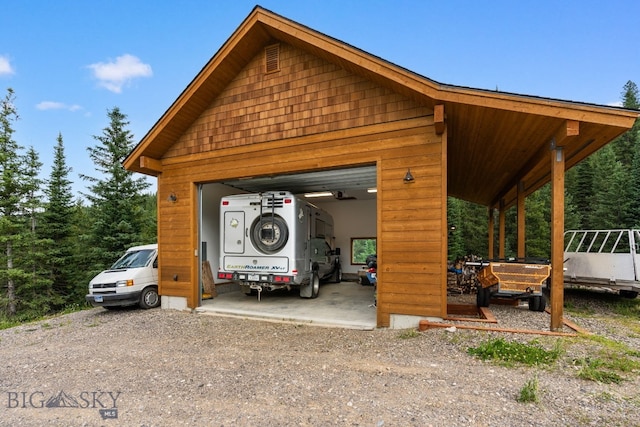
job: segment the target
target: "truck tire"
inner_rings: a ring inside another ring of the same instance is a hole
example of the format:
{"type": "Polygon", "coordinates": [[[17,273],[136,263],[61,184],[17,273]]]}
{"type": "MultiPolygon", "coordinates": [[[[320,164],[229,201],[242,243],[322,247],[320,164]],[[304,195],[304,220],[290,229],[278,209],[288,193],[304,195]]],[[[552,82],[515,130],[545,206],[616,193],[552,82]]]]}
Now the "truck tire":
{"type": "Polygon", "coordinates": [[[621,290],[619,292],[619,296],[630,299],[634,299],[638,296],[638,292],[637,291],[621,290]]]}
{"type": "Polygon", "coordinates": [[[540,295],[539,298],[538,311],[540,312],[544,312],[546,308],[546,299],[544,295],[540,295]]]}
{"type": "Polygon", "coordinates": [[[338,263],[337,263],[334,270],[333,281],[336,283],[340,283],[342,280],[342,274],[341,265],[338,263]]]}
{"type": "Polygon", "coordinates": [[[314,271],[312,275],[311,282],[311,298],[317,298],[319,294],[320,283],[320,279],[317,271],[314,271]]]}
{"type": "Polygon", "coordinates": [[[277,215],[266,214],[256,218],[251,226],[251,240],[254,246],[260,251],[266,254],[272,254],[277,252],[285,246],[288,240],[288,228],[285,220],[277,215]]]}
{"type": "Polygon", "coordinates": [[[529,298],[528,302],[530,311],[534,311],[541,312],[545,311],[546,305],[546,298],[542,295],[538,296],[533,296],[529,298]]]}
{"type": "Polygon", "coordinates": [[[151,286],[144,289],[141,294],[139,305],[142,309],[147,309],[159,307],[161,302],[160,297],[156,288],[151,286]]]}
{"type": "Polygon", "coordinates": [[[490,303],[490,301],[491,293],[489,288],[479,287],[477,291],[477,307],[489,307],[490,303]]]}

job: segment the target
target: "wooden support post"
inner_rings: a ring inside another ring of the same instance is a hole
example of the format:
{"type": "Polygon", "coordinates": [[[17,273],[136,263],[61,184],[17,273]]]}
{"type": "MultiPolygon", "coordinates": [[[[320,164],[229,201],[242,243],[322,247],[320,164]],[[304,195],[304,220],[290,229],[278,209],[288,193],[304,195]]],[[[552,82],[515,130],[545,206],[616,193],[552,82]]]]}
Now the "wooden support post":
{"type": "Polygon", "coordinates": [[[525,206],[524,183],[520,181],[517,186],[517,256],[520,260],[525,258],[525,241],[526,237],[525,232],[525,206]]]}
{"type": "Polygon", "coordinates": [[[506,215],[506,210],[504,205],[504,201],[505,200],[501,199],[499,209],[499,223],[498,230],[499,234],[498,238],[499,242],[498,259],[505,259],[505,245],[506,233],[505,229],[506,215]]]}
{"type": "Polygon", "coordinates": [[[494,258],[494,208],[489,206],[488,211],[488,257],[490,260],[494,258]]]}
{"type": "Polygon", "coordinates": [[[551,228],[551,302],[550,306],[551,320],[550,329],[553,331],[558,331],[562,328],[563,322],[564,278],[563,264],[564,248],[564,180],[565,164],[564,153],[562,147],[557,147],[554,140],[550,151],[551,169],[551,217],[552,221],[551,228]]]}

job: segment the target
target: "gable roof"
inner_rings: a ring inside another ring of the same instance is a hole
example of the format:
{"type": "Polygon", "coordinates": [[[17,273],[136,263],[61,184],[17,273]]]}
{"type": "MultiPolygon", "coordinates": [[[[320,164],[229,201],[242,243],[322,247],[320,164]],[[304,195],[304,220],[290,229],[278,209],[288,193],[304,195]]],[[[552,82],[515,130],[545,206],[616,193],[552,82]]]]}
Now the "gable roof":
{"type": "Polygon", "coordinates": [[[299,48],[432,108],[440,104],[444,110],[447,135],[447,157],[448,195],[493,207],[502,198],[508,206],[515,201],[515,188],[520,181],[527,195],[549,181],[550,165],[548,152],[553,140],[563,145],[568,169],[631,127],[640,113],[619,108],[441,84],[257,6],[149,131],[123,162],[126,169],[157,176],[161,170],[160,160],[167,151],[242,69],[250,61],[266,46],[279,41],[299,48]]]}

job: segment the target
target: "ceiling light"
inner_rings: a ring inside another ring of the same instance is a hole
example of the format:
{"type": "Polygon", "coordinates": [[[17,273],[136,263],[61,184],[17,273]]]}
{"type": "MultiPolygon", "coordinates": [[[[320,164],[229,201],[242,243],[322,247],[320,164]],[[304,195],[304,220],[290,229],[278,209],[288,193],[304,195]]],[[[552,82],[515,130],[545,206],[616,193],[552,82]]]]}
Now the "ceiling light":
{"type": "Polygon", "coordinates": [[[309,198],[328,197],[333,197],[333,193],[331,192],[315,192],[313,193],[308,193],[304,194],[304,197],[309,198]]]}

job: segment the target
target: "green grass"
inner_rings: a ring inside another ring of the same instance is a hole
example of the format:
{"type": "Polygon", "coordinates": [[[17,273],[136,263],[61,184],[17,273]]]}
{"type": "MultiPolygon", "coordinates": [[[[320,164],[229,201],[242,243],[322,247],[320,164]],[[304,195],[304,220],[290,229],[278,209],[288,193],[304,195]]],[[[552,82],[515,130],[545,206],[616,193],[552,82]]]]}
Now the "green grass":
{"type": "Polygon", "coordinates": [[[537,403],[540,401],[539,394],[539,384],[537,378],[532,378],[526,382],[524,386],[520,390],[519,394],[516,399],[519,403],[537,403]]]}
{"type": "Polygon", "coordinates": [[[594,345],[594,350],[590,352],[590,356],[576,359],[572,362],[580,368],[577,376],[583,379],[608,384],[618,384],[626,380],[628,376],[640,375],[640,350],[631,348],[624,344],[609,338],[596,335],[586,335],[581,338],[594,345]]]}
{"type": "Polygon", "coordinates": [[[483,360],[491,360],[509,366],[516,364],[522,364],[532,366],[551,365],[561,356],[563,352],[560,341],[556,341],[553,349],[548,350],[543,347],[538,340],[533,340],[528,343],[512,342],[506,340],[502,338],[487,340],[476,347],[471,347],[467,349],[468,353],[477,357],[483,360]]]}
{"type": "MultiPolygon", "coordinates": [[[[26,324],[43,320],[47,320],[62,315],[68,314],[90,308],[89,306],[77,304],[71,304],[63,308],[60,312],[44,315],[23,315],[12,317],[0,316],[0,330],[7,329],[26,324]]],[[[46,328],[51,326],[47,323],[43,323],[42,327],[46,328]]]]}
{"type": "Polygon", "coordinates": [[[402,331],[398,336],[398,338],[402,339],[406,339],[413,338],[420,336],[420,332],[418,330],[414,329],[409,329],[402,331]]]}

